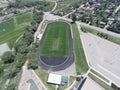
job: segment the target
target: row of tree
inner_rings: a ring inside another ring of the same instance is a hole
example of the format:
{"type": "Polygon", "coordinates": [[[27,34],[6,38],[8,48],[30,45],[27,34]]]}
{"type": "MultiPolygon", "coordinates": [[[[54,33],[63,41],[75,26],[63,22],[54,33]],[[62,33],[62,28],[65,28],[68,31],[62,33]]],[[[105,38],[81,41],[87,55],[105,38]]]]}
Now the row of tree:
{"type": "Polygon", "coordinates": [[[36,1],[32,0],[17,0],[14,2],[9,2],[9,4],[8,8],[20,8],[29,7],[27,8],[32,7],[36,7],[36,5],[39,9],[40,7],[40,10],[44,8],[46,6],[50,4],[51,3],[44,0],[34,0],[36,1]]]}
{"type": "MultiPolygon", "coordinates": [[[[42,14],[42,12],[38,12],[34,11],[33,16],[33,20],[32,20],[30,25],[26,27],[26,29],[24,33],[20,39],[14,44],[14,51],[9,51],[5,52],[1,58],[2,60],[2,62],[0,62],[0,74],[7,73],[6,77],[9,79],[11,79],[15,77],[21,70],[22,67],[26,60],[29,60],[28,68],[30,68],[34,69],[38,68],[37,59],[36,61],[35,56],[37,45],[38,44],[33,43],[34,39],[34,34],[37,29],[38,24],[42,21],[43,12],[42,14]],[[5,67],[7,66],[11,67],[9,68],[5,67]]],[[[8,85],[7,90],[15,90],[15,86],[16,87],[15,83],[13,84],[8,85]]]]}
{"type": "Polygon", "coordinates": [[[116,21],[118,22],[115,22],[107,28],[109,31],[112,31],[120,34],[120,21],[116,21]]]}

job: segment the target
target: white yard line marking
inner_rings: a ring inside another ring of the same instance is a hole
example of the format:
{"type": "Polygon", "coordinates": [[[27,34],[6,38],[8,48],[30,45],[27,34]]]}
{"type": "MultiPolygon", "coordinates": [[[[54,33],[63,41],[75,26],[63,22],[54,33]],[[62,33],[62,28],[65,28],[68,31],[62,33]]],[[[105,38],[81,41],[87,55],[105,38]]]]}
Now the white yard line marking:
{"type": "Polygon", "coordinates": [[[120,80],[120,77],[114,74],[100,65],[98,64],[96,65],[99,67],[110,74],[116,78],[120,80]]]}

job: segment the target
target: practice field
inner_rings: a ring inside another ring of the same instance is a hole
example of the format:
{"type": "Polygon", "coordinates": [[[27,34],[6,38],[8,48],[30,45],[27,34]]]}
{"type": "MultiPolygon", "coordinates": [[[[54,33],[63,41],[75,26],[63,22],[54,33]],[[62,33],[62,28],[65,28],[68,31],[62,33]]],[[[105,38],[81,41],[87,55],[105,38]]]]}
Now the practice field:
{"type": "Polygon", "coordinates": [[[42,45],[40,53],[40,56],[68,56],[69,54],[68,41],[69,43],[68,36],[68,28],[67,24],[66,24],[62,22],[57,22],[50,24],[47,28],[47,32],[42,45]]]}
{"type": "Polygon", "coordinates": [[[12,48],[14,44],[14,43],[18,37],[22,35],[25,31],[27,29],[25,29],[28,24],[29,24],[32,18],[32,13],[24,13],[26,14],[22,14],[7,20],[1,23],[0,24],[0,44],[7,43],[10,48],[12,48]]]}

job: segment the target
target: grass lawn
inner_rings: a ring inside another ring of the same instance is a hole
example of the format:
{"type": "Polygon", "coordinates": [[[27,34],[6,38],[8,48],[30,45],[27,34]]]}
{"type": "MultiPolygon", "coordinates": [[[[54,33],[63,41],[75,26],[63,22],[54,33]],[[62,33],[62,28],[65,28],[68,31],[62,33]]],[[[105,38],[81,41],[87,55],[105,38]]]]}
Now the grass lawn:
{"type": "MultiPolygon", "coordinates": [[[[13,46],[15,41],[17,40],[17,38],[23,34],[27,25],[28,25],[31,20],[32,19],[27,16],[30,15],[31,17],[31,13],[26,13],[21,15],[20,15],[16,17],[14,17],[5,21],[1,23],[0,24],[0,31],[1,29],[0,34],[0,44],[7,43],[8,43],[9,47],[12,49],[13,46]],[[21,18],[21,20],[23,16],[23,18],[28,18],[29,20],[29,21],[25,19],[23,19],[22,22],[17,18],[21,18]],[[22,23],[20,23],[16,22],[18,21],[22,23]]],[[[4,68],[4,73],[3,71],[1,75],[0,73],[0,90],[6,90],[5,87],[6,87],[6,83],[8,80],[8,73],[11,73],[11,70],[14,69],[15,64],[13,63],[8,65],[6,65],[8,64],[4,65],[5,70],[4,68]]],[[[17,87],[16,88],[15,90],[19,89],[18,88],[17,86],[18,86],[21,76],[21,72],[17,74],[15,78],[9,79],[10,80],[8,84],[13,84],[17,87]]]]}
{"type": "Polygon", "coordinates": [[[81,74],[79,73],[83,74],[86,73],[89,68],[87,63],[86,60],[86,59],[83,48],[81,41],[79,31],[78,33],[78,29],[76,25],[77,24],[71,24],[72,26],[73,40],[74,51],[75,59],[76,68],[77,74],[81,74]]]}
{"type": "Polygon", "coordinates": [[[35,70],[36,73],[41,80],[48,90],[55,90],[55,85],[49,84],[47,82],[48,77],[48,73],[45,71],[39,68],[35,70]]]}
{"type": "Polygon", "coordinates": [[[15,27],[13,18],[11,19],[9,19],[1,23],[0,24],[0,33],[10,30],[13,30],[15,27]]]}
{"type": "MultiPolygon", "coordinates": [[[[112,42],[120,45],[120,38],[115,37],[111,35],[107,34],[104,33],[96,30],[85,26],[81,25],[81,28],[83,32],[88,32],[93,34],[97,36],[98,36],[98,33],[103,33],[103,35],[106,35],[108,37],[104,39],[108,40],[112,42]]],[[[104,38],[103,36],[102,38],[104,38]]]]}
{"type": "Polygon", "coordinates": [[[0,34],[0,44],[5,43],[7,42],[9,47],[12,48],[14,44],[14,43],[19,36],[24,33],[25,29],[25,27],[23,27],[16,30],[12,31],[7,31],[3,34],[0,34]],[[14,35],[13,33],[14,31],[14,35]]]}
{"type": "Polygon", "coordinates": [[[16,17],[16,20],[18,25],[23,23],[30,22],[32,18],[32,14],[28,13],[27,13],[20,15],[16,17]]]}
{"type": "MultiPolygon", "coordinates": [[[[49,73],[48,73],[40,68],[39,68],[35,70],[36,73],[40,79],[46,87],[48,90],[55,90],[55,88],[56,86],[52,84],[48,84],[47,81],[49,73]]],[[[70,86],[74,81],[76,78],[71,76],[70,77],[69,82],[70,86]]],[[[67,88],[67,84],[59,86],[60,88],[60,90],[65,90],[67,88]]]]}
{"type": "Polygon", "coordinates": [[[105,81],[109,83],[109,80],[108,80],[100,74],[92,69],[91,70],[92,74],[93,73],[105,81]]]}
{"type": "Polygon", "coordinates": [[[67,56],[69,53],[69,49],[68,45],[69,47],[68,42],[69,42],[68,35],[68,26],[62,22],[54,22],[56,23],[52,23],[49,27],[48,25],[48,30],[46,34],[45,38],[41,47],[40,55],[43,56],[67,56]]]}
{"type": "Polygon", "coordinates": [[[95,76],[93,74],[89,73],[88,76],[96,82],[106,90],[116,90],[114,89],[99,79],[95,76]]]}
{"type": "Polygon", "coordinates": [[[0,24],[0,44],[4,43],[8,43],[8,45],[11,49],[13,47],[14,43],[19,36],[21,36],[21,34],[23,34],[25,30],[25,27],[28,25],[32,18],[31,19],[32,14],[30,13],[24,13],[26,14],[22,14],[13,18],[12,18],[1,23],[0,24]]]}

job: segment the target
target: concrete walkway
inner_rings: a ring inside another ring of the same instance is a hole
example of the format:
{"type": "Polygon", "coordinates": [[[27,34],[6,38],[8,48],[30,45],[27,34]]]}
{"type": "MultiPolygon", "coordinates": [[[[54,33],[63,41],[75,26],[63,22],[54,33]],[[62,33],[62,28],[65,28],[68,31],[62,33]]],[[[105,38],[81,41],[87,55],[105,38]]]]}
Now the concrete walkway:
{"type": "Polygon", "coordinates": [[[52,12],[56,9],[57,5],[57,2],[56,1],[52,1],[56,4],[55,5],[51,11],[52,12]]]}
{"type": "Polygon", "coordinates": [[[39,90],[47,90],[47,89],[41,81],[33,70],[31,70],[27,69],[27,65],[28,61],[27,60],[22,69],[22,76],[20,77],[22,77],[19,84],[18,90],[30,90],[31,83],[28,81],[32,80],[33,80],[33,81],[37,87],[35,87],[39,90]]]}

